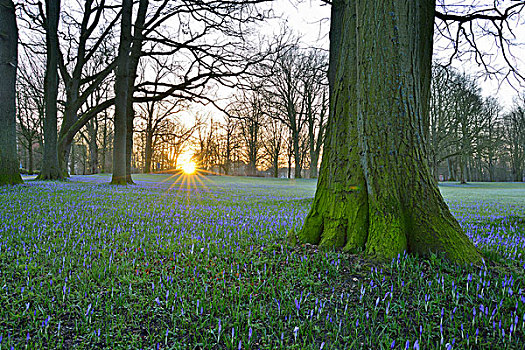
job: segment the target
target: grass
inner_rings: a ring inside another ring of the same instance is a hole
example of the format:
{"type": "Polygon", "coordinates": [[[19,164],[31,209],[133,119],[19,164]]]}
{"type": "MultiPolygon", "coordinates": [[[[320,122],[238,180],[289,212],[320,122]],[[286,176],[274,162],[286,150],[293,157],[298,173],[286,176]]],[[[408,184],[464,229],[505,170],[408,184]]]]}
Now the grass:
{"type": "Polygon", "coordinates": [[[137,186],[111,187],[107,175],[91,176],[75,176],[67,183],[26,181],[25,185],[0,188],[0,349],[72,348],[77,349],[331,349],[498,348],[522,349],[525,342],[525,222],[525,184],[443,185],[441,190],[452,210],[472,240],[492,260],[498,262],[500,268],[481,266],[460,267],[451,265],[436,255],[424,260],[402,255],[387,264],[375,264],[358,255],[350,255],[337,251],[319,251],[313,246],[289,247],[285,239],[286,233],[301,226],[309,208],[316,181],[215,177],[204,178],[184,186],[165,175],[136,176],[137,186]]]}

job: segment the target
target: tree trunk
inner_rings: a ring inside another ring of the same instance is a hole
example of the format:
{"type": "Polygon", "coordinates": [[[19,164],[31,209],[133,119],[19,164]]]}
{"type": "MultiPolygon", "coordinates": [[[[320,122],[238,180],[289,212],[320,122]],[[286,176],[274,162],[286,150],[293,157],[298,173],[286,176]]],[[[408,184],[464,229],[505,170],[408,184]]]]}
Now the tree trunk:
{"type": "Polygon", "coordinates": [[[131,33],[132,0],[123,0],[122,5],[121,31],[120,38],[118,59],[118,65],[116,70],[115,87],[115,102],[114,125],[113,156],[113,165],[112,184],[124,185],[127,183],[126,178],[126,159],[127,117],[127,107],[129,63],[130,58],[129,55],[132,38],[131,33]]]}
{"type": "Polygon", "coordinates": [[[75,175],[76,174],[75,167],[75,146],[73,142],[70,146],[70,150],[67,158],[66,159],[66,166],[67,164],[67,160],[69,157],[69,172],[71,175],[75,175]]]}
{"type": "Polygon", "coordinates": [[[16,88],[17,56],[18,32],[15,13],[15,6],[11,0],[0,0],[0,77],[2,77],[2,83],[0,89],[0,185],[9,185],[22,183],[22,179],[19,172],[19,168],[16,141],[16,88]]]}
{"type": "Polygon", "coordinates": [[[152,147],[153,141],[153,136],[152,131],[146,129],[145,155],[145,162],[144,173],[150,173],[151,171],[151,164],[152,160],[153,146],[152,147]]]}
{"type": "Polygon", "coordinates": [[[463,154],[460,157],[460,183],[462,184],[466,184],[467,182],[467,167],[466,160],[463,154]]]}
{"type": "MultiPolygon", "coordinates": [[[[75,134],[67,131],[69,130],[76,120],[76,115],[77,111],[76,107],[68,106],[64,111],[64,117],[59,131],[57,149],[59,165],[63,175],[67,177],[68,175],[68,168],[67,170],[68,159],[70,155],[75,134]]],[[[67,99],[72,101],[72,97],[68,96],[67,99]]]]}
{"type": "Polygon", "coordinates": [[[301,155],[299,143],[299,137],[300,137],[298,133],[294,133],[293,137],[293,141],[294,165],[294,178],[298,179],[302,177],[301,172],[301,155]]]}
{"type": "Polygon", "coordinates": [[[318,169],[317,169],[319,154],[317,151],[311,151],[310,154],[310,166],[309,177],[312,178],[317,178],[318,176],[318,169]]]}
{"type": "Polygon", "coordinates": [[[103,136],[102,151],[101,168],[101,172],[104,173],[106,172],[106,166],[107,138],[107,111],[104,111],[104,117],[103,136]]]}
{"type": "Polygon", "coordinates": [[[278,154],[276,154],[273,158],[273,176],[276,178],[278,178],[279,174],[279,163],[278,154]]]}
{"type": "Polygon", "coordinates": [[[405,251],[416,254],[443,253],[452,261],[464,263],[481,261],[481,254],[468,239],[446,205],[430,172],[424,144],[424,120],[428,115],[434,10],[434,0],[383,2],[372,0],[358,0],[334,3],[334,11],[344,11],[341,22],[332,21],[331,30],[343,28],[329,117],[327,136],[319,181],[313,205],[299,236],[301,241],[331,247],[342,247],[350,252],[362,250],[379,259],[390,259],[405,251]]]}
{"type": "Polygon", "coordinates": [[[98,128],[98,120],[95,118],[90,121],[91,122],[86,123],[86,127],[88,136],[89,158],[89,174],[95,174],[99,172],[99,162],[98,160],[99,156],[97,140],[98,128]]]}
{"type": "Polygon", "coordinates": [[[127,115],[126,138],[126,182],[132,184],[134,183],[131,177],[131,162],[133,150],[133,135],[134,119],[135,115],[133,107],[133,96],[138,66],[141,55],[143,39],[143,32],[147,10],[149,4],[149,0],[140,0],[137,17],[134,28],[134,34],[130,51],[128,79],[128,85],[127,106],[126,111],[127,115]]]}
{"type": "Polygon", "coordinates": [[[31,175],[33,174],[34,170],[34,159],[33,144],[31,143],[29,148],[28,149],[28,174],[31,175]]]}
{"type": "MultiPolygon", "coordinates": [[[[133,86],[130,90],[128,86],[128,99],[126,110],[127,115],[126,128],[126,183],[130,184],[134,184],[131,176],[132,170],[133,141],[134,119],[134,113],[133,106],[132,97],[130,99],[130,95],[132,96],[133,92],[133,86]]],[[[131,79],[129,76],[128,78],[130,81],[131,79]]]]}
{"type": "Polygon", "coordinates": [[[288,173],[287,171],[288,179],[292,178],[291,177],[291,172],[292,156],[292,152],[289,148],[288,153],[288,173]]]}
{"type": "Polygon", "coordinates": [[[44,130],[44,151],[41,170],[38,179],[43,180],[55,180],[64,178],[59,165],[57,147],[57,107],[58,85],[58,34],[57,36],[59,18],[60,0],[46,0],[46,39],[47,59],[44,92],[45,107],[44,130]]]}

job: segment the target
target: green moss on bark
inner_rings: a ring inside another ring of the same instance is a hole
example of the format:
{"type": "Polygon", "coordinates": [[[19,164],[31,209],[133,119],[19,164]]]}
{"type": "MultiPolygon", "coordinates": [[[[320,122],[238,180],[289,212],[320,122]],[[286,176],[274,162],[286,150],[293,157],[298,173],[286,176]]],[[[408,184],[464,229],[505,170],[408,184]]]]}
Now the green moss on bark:
{"type": "Polygon", "coordinates": [[[366,253],[380,259],[391,259],[404,251],[417,254],[443,253],[452,261],[459,263],[481,262],[482,256],[461,229],[442,198],[429,170],[423,142],[428,109],[434,2],[430,0],[418,2],[381,2],[368,0],[334,2],[343,15],[332,15],[339,23],[331,24],[331,33],[341,33],[341,42],[331,43],[331,54],[338,53],[338,58],[330,57],[331,83],[330,110],[323,158],[317,190],[312,208],[299,235],[300,241],[327,247],[340,247],[352,251],[364,249],[366,253]]]}
{"type": "Polygon", "coordinates": [[[374,215],[370,215],[370,224],[368,230],[368,234],[369,238],[366,245],[366,253],[379,259],[384,259],[388,260],[407,250],[407,239],[405,229],[404,220],[402,216],[396,216],[392,214],[385,214],[377,211],[374,215]]]}
{"type": "Polygon", "coordinates": [[[11,174],[0,174],[0,186],[5,185],[14,185],[23,183],[23,181],[19,173],[15,173],[11,174]]]}

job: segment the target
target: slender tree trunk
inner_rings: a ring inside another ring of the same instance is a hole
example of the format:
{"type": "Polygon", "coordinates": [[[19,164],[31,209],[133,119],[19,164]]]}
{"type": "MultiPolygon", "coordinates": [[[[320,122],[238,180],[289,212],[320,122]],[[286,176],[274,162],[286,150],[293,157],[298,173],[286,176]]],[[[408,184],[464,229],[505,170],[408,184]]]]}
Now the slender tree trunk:
{"type": "Polygon", "coordinates": [[[127,160],[126,153],[127,127],[128,85],[129,63],[130,59],[129,55],[132,38],[131,33],[131,20],[133,3],[132,0],[122,0],[122,10],[121,29],[118,60],[118,65],[116,70],[115,87],[115,103],[114,126],[113,155],[113,165],[112,184],[126,185],[126,177],[127,160]]]}
{"type": "Polygon", "coordinates": [[[92,138],[90,138],[89,149],[89,155],[90,153],[89,162],[89,173],[92,174],[97,174],[99,166],[98,161],[98,146],[96,142],[96,138],[95,138],[94,142],[92,138]]]}
{"type": "Polygon", "coordinates": [[[442,198],[429,169],[424,140],[425,126],[424,119],[428,117],[433,26],[435,2],[431,0],[384,2],[372,0],[358,0],[335,4],[344,13],[342,23],[331,23],[343,29],[331,104],[327,136],[319,181],[313,205],[299,236],[301,241],[328,247],[338,246],[350,251],[363,251],[380,259],[390,259],[405,251],[416,254],[443,253],[452,261],[464,263],[481,261],[481,255],[463,232],[442,198]]]}
{"type": "Polygon", "coordinates": [[[98,148],[96,144],[97,143],[90,143],[89,149],[90,153],[90,174],[96,174],[99,172],[98,169],[99,168],[98,163],[98,148]]]}
{"type": "Polygon", "coordinates": [[[34,170],[34,154],[32,142],[30,146],[28,149],[28,172],[31,176],[33,174],[34,170]]]}
{"type": "Polygon", "coordinates": [[[47,58],[44,92],[45,107],[44,130],[44,151],[41,170],[38,179],[45,180],[55,180],[64,178],[59,165],[57,147],[57,107],[58,85],[58,34],[57,36],[59,18],[60,0],[46,0],[46,36],[47,58]]]}
{"type": "Polygon", "coordinates": [[[290,149],[288,151],[288,177],[290,180],[291,176],[291,172],[292,160],[292,153],[290,149]]]}
{"type": "Polygon", "coordinates": [[[127,116],[126,127],[126,183],[130,184],[134,184],[131,176],[132,170],[133,143],[134,117],[134,113],[133,106],[132,97],[130,99],[130,95],[132,96],[133,92],[133,87],[131,87],[131,90],[128,90],[127,116]]]}
{"type": "Polygon", "coordinates": [[[99,172],[99,155],[97,139],[98,127],[98,121],[96,118],[85,124],[86,125],[88,137],[89,157],[89,174],[95,174],[99,172]]]}
{"type": "Polygon", "coordinates": [[[466,184],[467,182],[467,165],[466,158],[462,153],[460,161],[460,183],[462,184],[466,184]]]}
{"type": "Polygon", "coordinates": [[[104,111],[104,116],[103,135],[102,151],[101,168],[101,172],[104,173],[106,172],[106,166],[107,138],[107,111],[104,111]]]}
{"type": "Polygon", "coordinates": [[[273,176],[276,178],[278,178],[279,174],[279,165],[278,152],[273,158],[273,176]]]}
{"type": "Polygon", "coordinates": [[[152,147],[153,141],[153,136],[152,131],[146,129],[145,155],[145,163],[144,172],[146,173],[150,173],[151,171],[152,156],[153,150],[153,145],[152,147]]]}
{"type": "Polygon", "coordinates": [[[11,0],[0,0],[0,75],[2,82],[0,86],[0,185],[9,185],[22,183],[22,179],[19,172],[19,167],[16,143],[16,88],[17,56],[18,32],[15,13],[15,6],[11,0]]]}
{"type": "MultiPolygon", "coordinates": [[[[70,147],[70,150],[68,158],[69,158],[69,172],[71,175],[75,175],[76,174],[75,167],[75,146],[73,142],[70,147]]],[[[67,157],[66,160],[67,162],[67,157]]]]}
{"type": "Polygon", "coordinates": [[[293,138],[293,142],[294,162],[295,163],[294,170],[294,177],[297,179],[302,177],[301,172],[302,169],[301,164],[301,152],[299,144],[299,135],[298,133],[294,133],[293,138]]]}

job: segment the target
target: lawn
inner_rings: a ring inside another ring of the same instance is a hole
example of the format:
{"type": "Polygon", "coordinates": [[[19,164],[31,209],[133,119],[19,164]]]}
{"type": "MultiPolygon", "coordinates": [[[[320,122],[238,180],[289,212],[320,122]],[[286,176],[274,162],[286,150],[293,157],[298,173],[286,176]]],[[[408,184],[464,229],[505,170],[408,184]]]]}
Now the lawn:
{"type": "Polygon", "coordinates": [[[466,232],[487,257],[487,265],[462,267],[449,264],[438,256],[421,259],[402,255],[384,265],[368,261],[359,255],[349,255],[339,251],[319,251],[313,246],[288,246],[286,233],[300,228],[311,204],[316,182],[311,180],[262,179],[231,177],[193,177],[183,183],[166,175],[136,176],[136,185],[125,187],[108,186],[109,175],[75,176],[67,183],[28,181],[22,186],[0,188],[0,349],[36,349],[51,348],[98,349],[355,349],[503,348],[523,349],[525,342],[525,184],[447,184],[440,186],[444,197],[466,232]]]}

